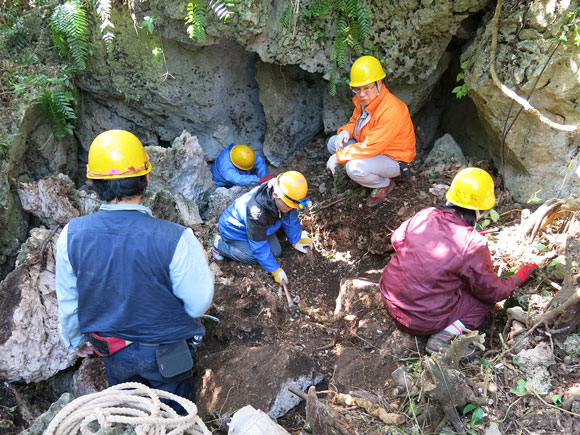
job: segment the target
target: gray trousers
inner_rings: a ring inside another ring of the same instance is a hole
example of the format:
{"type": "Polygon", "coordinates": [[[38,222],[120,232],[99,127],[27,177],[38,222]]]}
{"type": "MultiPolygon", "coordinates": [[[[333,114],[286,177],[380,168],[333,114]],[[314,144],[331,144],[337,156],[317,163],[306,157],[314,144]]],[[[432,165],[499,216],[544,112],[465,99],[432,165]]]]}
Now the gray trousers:
{"type": "MultiPolygon", "coordinates": [[[[371,188],[379,188],[389,186],[391,178],[394,178],[400,175],[400,168],[398,162],[383,154],[363,159],[354,159],[345,164],[347,175],[355,182],[363,186],[371,188]]],[[[330,137],[327,145],[328,151],[333,155],[336,151],[336,144],[337,134],[330,137]]],[[[357,142],[353,139],[350,139],[346,146],[357,142]]]]}

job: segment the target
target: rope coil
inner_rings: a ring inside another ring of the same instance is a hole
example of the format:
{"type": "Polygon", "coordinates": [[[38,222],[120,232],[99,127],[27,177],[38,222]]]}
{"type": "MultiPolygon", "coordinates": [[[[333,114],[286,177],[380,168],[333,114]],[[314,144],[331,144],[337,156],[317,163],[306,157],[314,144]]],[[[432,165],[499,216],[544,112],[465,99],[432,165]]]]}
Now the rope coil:
{"type": "Polygon", "coordinates": [[[94,429],[97,424],[102,428],[109,428],[116,424],[132,425],[137,435],[212,435],[197,413],[197,406],[189,400],[168,392],[151,388],[139,383],[123,383],[99,392],[82,396],[72,401],[57,413],[46,430],[45,435],[84,435],[95,434],[94,429]],[[160,399],[167,399],[175,401],[185,409],[187,415],[181,416],[167,404],[163,403],[160,399]]]}

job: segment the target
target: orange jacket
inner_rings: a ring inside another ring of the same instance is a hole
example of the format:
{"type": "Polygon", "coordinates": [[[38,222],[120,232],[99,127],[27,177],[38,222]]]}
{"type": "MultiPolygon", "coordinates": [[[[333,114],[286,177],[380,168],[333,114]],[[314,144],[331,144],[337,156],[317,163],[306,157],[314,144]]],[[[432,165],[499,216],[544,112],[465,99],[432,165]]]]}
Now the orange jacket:
{"type": "Polygon", "coordinates": [[[408,162],[412,161],[416,154],[414,129],[408,109],[406,104],[389,92],[387,88],[383,85],[377,98],[369,104],[366,108],[370,118],[355,137],[354,133],[357,122],[363,110],[357,96],[352,99],[355,106],[354,112],[347,124],[341,127],[337,131],[346,130],[351,138],[355,138],[357,142],[336,152],[338,163],[342,164],[354,159],[368,158],[380,154],[386,155],[394,160],[408,162]]]}

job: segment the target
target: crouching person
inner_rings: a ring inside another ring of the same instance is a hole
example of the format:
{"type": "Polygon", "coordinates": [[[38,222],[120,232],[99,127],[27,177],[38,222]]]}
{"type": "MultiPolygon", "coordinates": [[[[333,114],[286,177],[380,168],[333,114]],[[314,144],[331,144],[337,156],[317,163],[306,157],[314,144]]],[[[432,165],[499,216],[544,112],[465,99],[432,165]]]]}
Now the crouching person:
{"type": "MultiPolygon", "coordinates": [[[[517,274],[501,279],[494,270],[486,239],[476,231],[475,226],[481,211],[491,209],[495,203],[493,179],[486,171],[476,168],[467,168],[457,174],[445,196],[449,204],[443,209],[431,207],[423,209],[406,221],[392,234],[391,242],[396,252],[384,269],[380,282],[381,295],[391,317],[404,330],[414,335],[430,335],[426,348],[428,353],[444,352],[449,348],[450,342],[465,329],[475,329],[480,326],[486,316],[498,302],[509,297],[516,287],[524,283],[537,268],[536,264],[529,263],[521,267],[517,274]]],[[[474,351],[469,347],[465,357],[474,351]]]]}
{"type": "Polygon", "coordinates": [[[215,236],[212,252],[215,259],[219,261],[226,257],[238,261],[251,264],[260,264],[264,269],[272,274],[276,282],[280,284],[289,282],[287,276],[275,258],[281,256],[282,248],[275,233],[282,227],[290,243],[298,250],[304,253],[312,246],[312,241],[303,235],[297,209],[310,206],[310,201],[306,198],[308,187],[306,180],[299,171],[287,171],[251,190],[235,200],[222,214],[218,222],[219,234],[215,236]]]}
{"type": "MultiPolygon", "coordinates": [[[[131,133],[120,130],[109,130],[97,136],[91,145],[88,156],[87,178],[92,179],[94,189],[105,203],[97,213],[73,219],[64,227],[57,241],[56,266],[56,290],[59,307],[59,333],[65,345],[82,357],[96,352],[103,357],[110,386],[127,382],[139,382],[156,389],[164,390],[195,401],[192,355],[188,346],[191,342],[198,343],[206,332],[199,319],[212,302],[214,287],[214,279],[203,248],[190,229],[170,222],[154,218],[148,208],[139,204],[148,184],[151,165],[141,142],[131,133]]],[[[181,406],[171,403],[180,412],[181,406]]]]}

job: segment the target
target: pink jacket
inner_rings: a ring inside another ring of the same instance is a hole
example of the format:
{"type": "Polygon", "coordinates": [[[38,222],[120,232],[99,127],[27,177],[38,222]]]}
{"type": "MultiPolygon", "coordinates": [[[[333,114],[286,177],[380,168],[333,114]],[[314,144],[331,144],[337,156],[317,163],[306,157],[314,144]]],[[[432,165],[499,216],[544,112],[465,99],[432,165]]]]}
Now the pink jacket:
{"type": "Polygon", "coordinates": [[[429,334],[443,329],[458,318],[456,312],[462,292],[469,292],[480,301],[493,304],[510,296],[514,289],[521,284],[520,278],[513,276],[500,279],[494,271],[486,239],[470,226],[452,209],[439,209],[431,207],[422,210],[406,221],[392,234],[391,241],[396,252],[384,269],[380,282],[381,296],[392,317],[400,324],[418,333],[429,334]]]}

